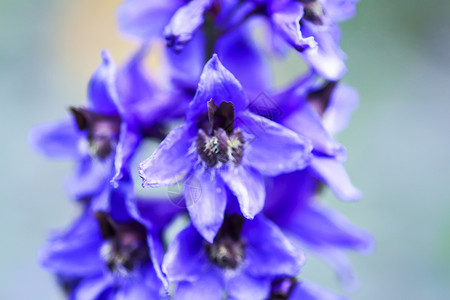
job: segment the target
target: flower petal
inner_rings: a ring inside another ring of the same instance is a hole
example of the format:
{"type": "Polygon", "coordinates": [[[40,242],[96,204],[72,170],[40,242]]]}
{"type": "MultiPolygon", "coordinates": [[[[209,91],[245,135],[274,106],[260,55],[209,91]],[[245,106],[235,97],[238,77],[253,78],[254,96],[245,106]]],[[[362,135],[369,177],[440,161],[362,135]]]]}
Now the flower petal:
{"type": "Polygon", "coordinates": [[[345,157],[345,148],[334,140],[322,124],[322,120],[318,113],[312,108],[310,104],[306,102],[302,102],[295,111],[282,121],[282,125],[309,139],[312,143],[315,151],[317,151],[327,155],[334,156],[345,157]]]}
{"type": "Polygon", "coordinates": [[[88,96],[87,107],[89,111],[96,113],[107,115],[114,115],[118,114],[116,105],[117,101],[117,93],[115,89],[115,65],[108,51],[103,50],[101,54],[102,58],[102,63],[96,70],[89,81],[88,88],[88,96]]]}
{"type": "Polygon", "coordinates": [[[305,262],[305,257],[303,253],[294,247],[275,224],[262,216],[260,216],[251,221],[244,223],[244,228],[242,234],[245,238],[247,243],[246,250],[246,270],[255,276],[264,277],[288,277],[297,276],[305,262]],[[261,242],[261,237],[264,237],[264,242],[261,242]]]}
{"type": "Polygon", "coordinates": [[[305,281],[299,283],[294,287],[292,291],[289,299],[296,300],[319,300],[317,299],[324,300],[346,300],[347,298],[342,297],[327,290],[321,287],[316,284],[309,282],[303,282],[305,281]]]}
{"type": "Polygon", "coordinates": [[[319,246],[334,247],[365,252],[371,251],[374,243],[373,238],[369,233],[353,225],[346,217],[316,201],[312,201],[305,207],[299,210],[290,218],[288,223],[283,224],[284,228],[307,243],[319,246]]]}
{"type": "Polygon", "coordinates": [[[317,41],[318,47],[314,49],[303,51],[301,54],[306,62],[321,76],[328,80],[335,81],[341,79],[347,71],[347,69],[344,63],[345,55],[338,46],[338,42],[340,38],[340,31],[337,25],[333,24],[328,24],[325,26],[321,26],[308,22],[303,23],[302,31],[305,36],[312,37],[317,41]]]}
{"type": "Polygon", "coordinates": [[[187,281],[196,281],[200,275],[209,265],[204,248],[204,241],[193,226],[190,225],[179,233],[170,244],[164,258],[162,265],[162,270],[167,276],[170,282],[187,281]]]}
{"type": "Polygon", "coordinates": [[[245,272],[241,271],[241,272],[229,279],[226,284],[226,288],[227,292],[231,299],[240,300],[245,300],[249,299],[256,300],[262,300],[266,299],[269,295],[270,291],[270,279],[256,278],[245,272]]]}
{"type": "Polygon", "coordinates": [[[358,189],[354,187],[342,164],[334,159],[332,158],[315,156],[311,161],[311,168],[313,169],[320,180],[324,181],[339,198],[344,201],[356,201],[360,199],[362,195],[358,189]]]}
{"type": "Polygon", "coordinates": [[[207,170],[197,170],[186,182],[184,193],[186,200],[186,204],[191,220],[193,224],[199,232],[209,243],[213,243],[214,238],[216,235],[223,222],[227,199],[226,191],[221,178],[212,174],[207,170]]]}
{"type": "Polygon", "coordinates": [[[309,162],[312,148],[311,143],[307,139],[284,127],[274,122],[262,117],[249,113],[245,114],[243,113],[238,116],[236,122],[237,126],[241,128],[247,134],[246,139],[247,146],[244,149],[244,154],[243,159],[244,163],[253,167],[263,174],[270,176],[275,176],[282,173],[286,173],[305,168],[309,162]]]}
{"type": "Polygon", "coordinates": [[[313,37],[303,37],[300,28],[300,21],[304,14],[303,6],[300,2],[290,1],[281,1],[278,3],[274,0],[273,3],[271,18],[274,28],[286,41],[298,51],[302,51],[308,49],[315,48],[317,45],[313,37]]]}
{"type": "Polygon", "coordinates": [[[173,16],[168,25],[164,28],[164,33],[168,46],[173,48],[177,51],[181,51],[185,44],[189,42],[197,29],[203,24],[205,11],[213,4],[214,0],[191,0],[185,5],[178,9],[173,16]]]}
{"type": "Polygon", "coordinates": [[[134,155],[142,139],[140,132],[130,126],[126,123],[122,123],[121,125],[119,141],[117,146],[114,160],[115,170],[116,173],[111,181],[112,184],[117,185],[120,180],[124,177],[124,173],[128,170],[131,159],[134,155]]]}
{"type": "Polygon", "coordinates": [[[30,145],[35,151],[49,158],[74,159],[78,159],[82,156],[82,152],[80,148],[82,142],[85,138],[82,133],[78,129],[75,120],[71,117],[54,122],[37,125],[29,132],[28,139],[30,145]]]}
{"type": "Polygon", "coordinates": [[[245,27],[228,33],[218,40],[216,46],[216,50],[219,54],[222,62],[240,82],[252,99],[260,93],[271,89],[272,85],[271,71],[269,63],[267,59],[263,54],[261,50],[251,36],[249,26],[254,24],[249,24],[245,27]],[[247,71],[252,69],[252,73],[247,71]]]}
{"type": "Polygon", "coordinates": [[[125,0],[119,5],[117,12],[117,17],[119,28],[122,32],[131,37],[136,38],[142,42],[147,42],[162,37],[164,28],[177,8],[183,5],[184,1],[180,0],[162,1],[134,0],[125,0]]]}
{"type": "Polygon", "coordinates": [[[78,164],[75,171],[68,179],[66,183],[66,189],[70,196],[76,199],[80,199],[95,196],[102,192],[105,185],[109,185],[109,181],[113,174],[112,160],[102,161],[97,159],[93,159],[88,155],[83,158],[78,164]]]}
{"type": "Polygon", "coordinates": [[[206,63],[199,81],[198,88],[193,100],[191,101],[188,114],[188,119],[193,120],[202,114],[206,114],[207,110],[207,102],[212,99],[218,107],[222,101],[232,102],[236,113],[245,109],[248,105],[248,100],[241,85],[231,72],[224,67],[215,53],[212,58],[206,63]]]}
{"type": "Polygon", "coordinates": [[[53,234],[48,241],[46,246],[42,248],[39,254],[39,258],[43,267],[59,275],[68,276],[83,277],[101,273],[104,265],[104,262],[100,255],[100,250],[102,243],[102,238],[96,220],[90,211],[86,210],[78,219],[65,230],[53,234]]]}
{"type": "Polygon", "coordinates": [[[194,136],[196,132],[190,125],[184,123],[171,131],[151,156],[139,164],[139,174],[143,180],[142,187],[158,187],[176,184],[182,182],[186,177],[192,168],[195,157],[190,151],[194,136]]]}
{"type": "Polygon", "coordinates": [[[219,274],[216,272],[203,272],[201,276],[194,282],[180,282],[177,287],[174,294],[174,300],[189,300],[194,299],[203,300],[219,300],[223,299],[223,287],[220,278],[219,274]]]}
{"type": "Polygon", "coordinates": [[[103,294],[107,300],[112,297],[113,287],[113,280],[112,276],[104,275],[106,274],[102,274],[94,277],[89,277],[82,280],[75,288],[71,294],[70,299],[78,300],[91,299],[102,299],[100,298],[103,294]],[[104,295],[105,292],[111,296],[104,295]]]}
{"type": "Polygon", "coordinates": [[[331,19],[336,22],[341,22],[353,18],[356,12],[356,5],[359,0],[325,0],[323,6],[326,15],[331,19]]]}
{"type": "Polygon", "coordinates": [[[264,208],[265,194],[264,181],[262,175],[250,167],[241,165],[237,167],[231,167],[228,169],[221,169],[220,175],[231,190],[238,200],[242,214],[248,219],[252,219],[264,208]]]}
{"type": "Polygon", "coordinates": [[[328,132],[329,132],[333,135],[340,132],[346,128],[348,124],[351,115],[358,105],[359,99],[358,93],[355,89],[350,86],[343,84],[339,84],[333,92],[328,106],[324,113],[323,120],[324,125],[328,132]]]}

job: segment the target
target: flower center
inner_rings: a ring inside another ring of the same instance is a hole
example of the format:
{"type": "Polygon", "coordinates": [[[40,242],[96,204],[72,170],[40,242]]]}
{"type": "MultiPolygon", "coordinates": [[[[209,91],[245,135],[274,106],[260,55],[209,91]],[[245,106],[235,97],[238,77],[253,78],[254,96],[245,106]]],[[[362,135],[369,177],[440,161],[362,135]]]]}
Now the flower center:
{"type": "Polygon", "coordinates": [[[205,249],[208,256],[211,261],[223,269],[236,269],[242,262],[245,256],[245,243],[241,238],[241,234],[244,218],[236,214],[226,217],[223,224],[215,238],[213,244],[205,243],[205,249]]]}
{"type": "Polygon", "coordinates": [[[137,222],[120,223],[113,220],[104,212],[96,212],[95,215],[100,227],[100,229],[104,242],[101,250],[101,254],[104,259],[109,270],[112,272],[126,275],[137,267],[147,262],[150,262],[149,249],[146,240],[146,230],[144,226],[137,222]]]}
{"type": "Polygon", "coordinates": [[[115,149],[119,139],[121,119],[116,115],[104,115],[91,112],[84,108],[77,108],[71,107],[71,111],[77,123],[79,130],[87,131],[91,155],[103,159],[109,156],[115,149]]]}
{"type": "Polygon", "coordinates": [[[204,127],[199,129],[199,132],[196,141],[196,145],[197,151],[200,157],[206,164],[210,168],[231,162],[236,166],[240,165],[243,156],[244,144],[244,136],[239,128],[234,129],[234,105],[230,102],[222,102],[218,107],[212,99],[208,103],[208,121],[204,127]]]}
{"type": "Polygon", "coordinates": [[[322,7],[318,0],[300,0],[300,2],[302,2],[304,9],[304,14],[303,19],[304,19],[314,24],[318,25],[322,25],[324,24],[323,20],[324,12],[322,7]]]}

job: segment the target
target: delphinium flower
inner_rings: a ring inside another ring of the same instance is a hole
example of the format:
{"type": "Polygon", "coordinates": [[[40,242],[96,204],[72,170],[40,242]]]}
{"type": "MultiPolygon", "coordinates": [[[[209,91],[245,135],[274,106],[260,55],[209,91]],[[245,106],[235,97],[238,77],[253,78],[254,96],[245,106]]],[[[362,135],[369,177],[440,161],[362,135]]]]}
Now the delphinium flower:
{"type": "Polygon", "coordinates": [[[36,127],[30,134],[31,143],[36,150],[50,157],[77,160],[77,171],[69,185],[71,198],[80,199],[81,215],[65,230],[53,234],[41,252],[41,263],[54,273],[70,299],[163,299],[171,296],[175,299],[264,299],[273,300],[344,299],[310,282],[300,273],[305,263],[304,249],[326,261],[335,269],[345,287],[355,283],[355,278],[345,254],[349,250],[367,253],[373,246],[373,237],[318,200],[319,191],[326,185],[343,201],[357,201],[362,194],[353,185],[342,164],[347,156],[345,148],[333,136],[344,128],[359,99],[353,89],[339,82],[346,71],[343,54],[339,47],[340,32],[337,23],[354,15],[356,0],[169,0],[165,1],[125,0],[118,9],[119,29],[139,42],[138,50],[117,70],[108,52],[102,51],[102,63],[89,82],[87,104],[71,108],[71,117],[59,122],[36,127]],[[298,52],[311,69],[291,84],[280,88],[275,86],[269,62],[272,55],[289,50],[298,52]],[[184,184],[183,193],[172,200],[137,195],[133,181],[133,173],[142,176],[142,187],[149,188],[184,184]],[[165,77],[157,82],[145,69],[144,58],[156,43],[165,43],[163,65],[165,77]],[[161,143],[151,155],[142,145],[148,137],[161,143]],[[144,151],[150,156],[137,166],[138,151],[144,151]],[[261,108],[258,102],[259,95],[268,99],[261,108]],[[267,47],[267,39],[272,41],[272,47],[267,47]],[[175,121],[178,125],[169,131],[175,121]]]}
{"type": "Polygon", "coordinates": [[[212,242],[222,222],[227,200],[225,185],[235,194],[238,199],[242,213],[247,218],[252,218],[263,209],[265,197],[263,175],[272,176],[304,168],[308,162],[311,149],[309,141],[276,123],[247,111],[248,101],[240,84],[228,70],[222,65],[216,55],[206,64],[200,80],[198,90],[190,104],[184,123],[170,132],[153,154],[139,166],[144,187],[156,187],[176,184],[186,180],[185,198],[192,222],[206,240],[212,242]],[[193,186],[198,186],[201,191],[199,198],[188,189],[193,186]]]}

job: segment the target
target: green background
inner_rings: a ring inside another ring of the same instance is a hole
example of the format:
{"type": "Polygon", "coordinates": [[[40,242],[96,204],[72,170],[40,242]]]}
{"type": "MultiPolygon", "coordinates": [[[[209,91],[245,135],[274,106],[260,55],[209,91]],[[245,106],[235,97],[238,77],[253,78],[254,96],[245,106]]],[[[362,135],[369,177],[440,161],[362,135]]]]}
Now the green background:
{"type": "MultiPolygon", "coordinates": [[[[364,0],[358,3],[358,16],[342,25],[343,32],[342,47],[347,54],[349,71],[343,81],[358,88],[361,101],[348,129],[337,138],[348,148],[349,160],[345,165],[354,182],[365,194],[360,203],[341,203],[330,194],[326,194],[327,202],[344,213],[355,223],[372,232],[378,241],[375,251],[371,256],[350,255],[362,283],[358,292],[348,294],[354,299],[448,299],[450,295],[450,120],[450,54],[450,1],[364,0]]],[[[61,183],[70,170],[71,163],[46,160],[31,152],[27,144],[27,131],[41,121],[55,120],[65,115],[67,106],[84,102],[86,82],[99,60],[99,50],[104,47],[109,48],[115,57],[121,58],[132,47],[114,33],[114,7],[120,1],[16,0],[0,0],[0,158],[1,201],[0,218],[0,299],[61,299],[61,295],[51,276],[41,269],[37,262],[37,252],[51,228],[62,227],[77,214],[76,206],[67,201],[61,183]]],[[[325,264],[310,257],[302,276],[339,292],[334,275],[325,264]]],[[[292,69],[276,69],[279,76],[292,76],[296,71],[292,69]]]]}

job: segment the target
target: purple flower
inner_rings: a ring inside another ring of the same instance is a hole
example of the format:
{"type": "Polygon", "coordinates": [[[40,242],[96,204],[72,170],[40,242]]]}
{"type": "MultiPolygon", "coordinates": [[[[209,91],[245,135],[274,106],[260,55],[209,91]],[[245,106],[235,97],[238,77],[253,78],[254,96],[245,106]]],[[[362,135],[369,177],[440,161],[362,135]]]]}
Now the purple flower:
{"type": "Polygon", "coordinates": [[[37,151],[50,158],[70,159],[78,161],[78,165],[67,186],[70,194],[77,199],[85,199],[97,194],[108,182],[112,172],[115,149],[119,139],[121,120],[117,107],[117,96],[114,87],[115,66],[108,52],[102,51],[102,63],[93,74],[89,82],[86,106],[78,108],[71,108],[72,116],[56,122],[36,126],[29,134],[30,145],[37,151]]]}
{"type": "Polygon", "coordinates": [[[174,295],[175,299],[222,299],[224,290],[231,299],[268,299],[271,287],[271,283],[275,278],[296,276],[304,262],[303,254],[293,247],[276,226],[261,215],[252,220],[246,220],[241,216],[234,214],[226,218],[212,244],[202,239],[193,226],[189,226],[178,234],[169,246],[163,262],[163,270],[170,282],[178,283],[174,295]],[[265,237],[263,243],[259,237],[265,237]]]}
{"type": "Polygon", "coordinates": [[[215,54],[212,59],[206,64],[195,96],[190,105],[185,122],[173,130],[169,134],[152,155],[140,164],[139,173],[143,180],[143,187],[156,187],[176,184],[186,179],[185,196],[192,222],[207,241],[212,242],[217,231],[221,226],[227,201],[226,186],[237,196],[244,217],[252,219],[263,208],[265,196],[262,174],[272,176],[304,168],[308,162],[311,149],[309,141],[276,123],[247,111],[248,101],[239,83],[230,72],[223,67],[215,54]]]}
{"type": "Polygon", "coordinates": [[[141,299],[160,299],[167,296],[167,281],[160,268],[164,252],[161,239],[162,230],[178,212],[172,204],[155,200],[136,202],[134,195],[131,179],[126,172],[121,183],[118,188],[107,189],[96,199],[68,229],[53,235],[41,252],[41,261],[44,267],[55,273],[68,290],[72,299],[120,299],[124,298],[141,299]]]}
{"type": "Polygon", "coordinates": [[[282,175],[266,180],[266,192],[267,196],[264,214],[278,225],[288,236],[292,237],[304,247],[328,263],[335,269],[344,285],[350,289],[357,283],[350,264],[343,252],[350,250],[366,253],[372,250],[374,242],[372,236],[368,233],[352,224],[342,215],[317,201],[315,196],[319,183],[310,169],[301,171],[282,175]]]}

